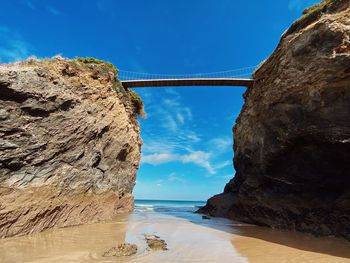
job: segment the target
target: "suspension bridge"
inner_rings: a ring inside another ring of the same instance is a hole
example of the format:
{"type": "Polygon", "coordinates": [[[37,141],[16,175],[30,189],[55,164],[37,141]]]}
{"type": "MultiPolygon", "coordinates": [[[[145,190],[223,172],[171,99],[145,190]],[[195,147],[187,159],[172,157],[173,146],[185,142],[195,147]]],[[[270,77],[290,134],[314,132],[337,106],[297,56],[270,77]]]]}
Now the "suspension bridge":
{"type": "Polygon", "coordinates": [[[119,70],[118,78],[125,88],[159,87],[180,86],[240,86],[251,87],[255,81],[251,78],[253,73],[257,68],[257,65],[252,67],[249,67],[231,70],[217,72],[173,75],[167,74],[153,74],[119,70]]]}

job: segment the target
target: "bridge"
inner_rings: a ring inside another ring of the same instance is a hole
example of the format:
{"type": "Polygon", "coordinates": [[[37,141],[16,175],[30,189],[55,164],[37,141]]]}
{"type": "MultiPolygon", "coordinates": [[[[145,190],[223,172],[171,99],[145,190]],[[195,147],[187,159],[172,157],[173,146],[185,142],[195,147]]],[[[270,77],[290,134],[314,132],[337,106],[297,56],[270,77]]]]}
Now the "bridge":
{"type": "Polygon", "coordinates": [[[218,72],[204,73],[186,74],[180,75],[158,74],[154,74],[135,72],[126,71],[120,70],[118,74],[118,78],[122,84],[126,88],[159,87],[184,86],[240,86],[251,87],[255,81],[251,77],[253,73],[257,67],[255,66],[253,67],[249,67],[225,71],[218,72]]]}

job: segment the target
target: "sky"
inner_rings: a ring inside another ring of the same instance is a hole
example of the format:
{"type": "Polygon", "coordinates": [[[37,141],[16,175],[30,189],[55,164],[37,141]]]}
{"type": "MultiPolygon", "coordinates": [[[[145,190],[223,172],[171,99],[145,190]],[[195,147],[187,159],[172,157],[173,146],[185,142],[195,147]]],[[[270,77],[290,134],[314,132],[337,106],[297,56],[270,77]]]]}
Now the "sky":
{"type": "MultiPolygon", "coordinates": [[[[276,47],[282,34],[301,14],[304,9],[314,4],[318,0],[251,0],[247,1],[227,0],[53,0],[1,0],[0,19],[0,62],[9,62],[24,59],[33,55],[39,58],[50,57],[59,54],[67,58],[84,57],[94,57],[112,62],[118,69],[146,73],[169,74],[184,74],[222,71],[255,66],[268,57],[276,47]]],[[[148,118],[140,120],[143,143],[141,163],[134,191],[135,198],[140,199],[187,200],[205,200],[215,194],[222,192],[225,185],[235,174],[232,163],[233,153],[232,128],[243,104],[244,87],[176,87],[178,88],[137,89],[144,102],[148,118]]]]}

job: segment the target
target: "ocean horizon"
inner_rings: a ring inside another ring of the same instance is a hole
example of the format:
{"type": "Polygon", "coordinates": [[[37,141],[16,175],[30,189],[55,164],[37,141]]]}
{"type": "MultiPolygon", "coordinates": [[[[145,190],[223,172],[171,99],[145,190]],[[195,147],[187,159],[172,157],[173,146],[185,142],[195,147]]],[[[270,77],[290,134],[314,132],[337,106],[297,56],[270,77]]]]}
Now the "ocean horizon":
{"type": "Polygon", "coordinates": [[[135,199],[135,212],[155,211],[156,212],[194,212],[200,207],[205,205],[207,201],[203,201],[171,200],[157,200],[139,199],[135,199]]]}
{"type": "Polygon", "coordinates": [[[135,202],[141,202],[145,201],[158,202],[156,201],[163,202],[206,202],[206,200],[180,200],[164,199],[141,199],[137,198],[136,200],[135,198],[135,202]]]}

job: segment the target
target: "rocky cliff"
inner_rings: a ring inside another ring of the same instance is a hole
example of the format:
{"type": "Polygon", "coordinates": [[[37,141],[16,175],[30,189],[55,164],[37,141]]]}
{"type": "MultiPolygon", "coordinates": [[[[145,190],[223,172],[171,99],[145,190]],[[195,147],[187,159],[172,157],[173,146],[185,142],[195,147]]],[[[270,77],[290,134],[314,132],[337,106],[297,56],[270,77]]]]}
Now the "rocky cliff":
{"type": "Polygon", "coordinates": [[[335,235],[350,239],[350,51],[350,0],[328,0],[305,11],[305,15],[291,26],[283,36],[277,48],[270,58],[262,64],[254,75],[255,83],[253,87],[248,89],[244,95],[245,103],[234,127],[234,165],[237,174],[226,186],[222,194],[212,197],[201,211],[218,216],[224,216],[241,221],[278,228],[283,228],[308,232],[318,235],[335,235]]]}
{"type": "Polygon", "coordinates": [[[38,61],[34,59],[25,62],[0,65],[0,238],[31,233],[54,227],[63,227],[111,219],[118,213],[130,211],[133,207],[133,199],[132,192],[139,163],[141,142],[132,99],[130,95],[116,79],[117,71],[111,64],[91,59],[67,60],[57,59],[38,61]]]}

